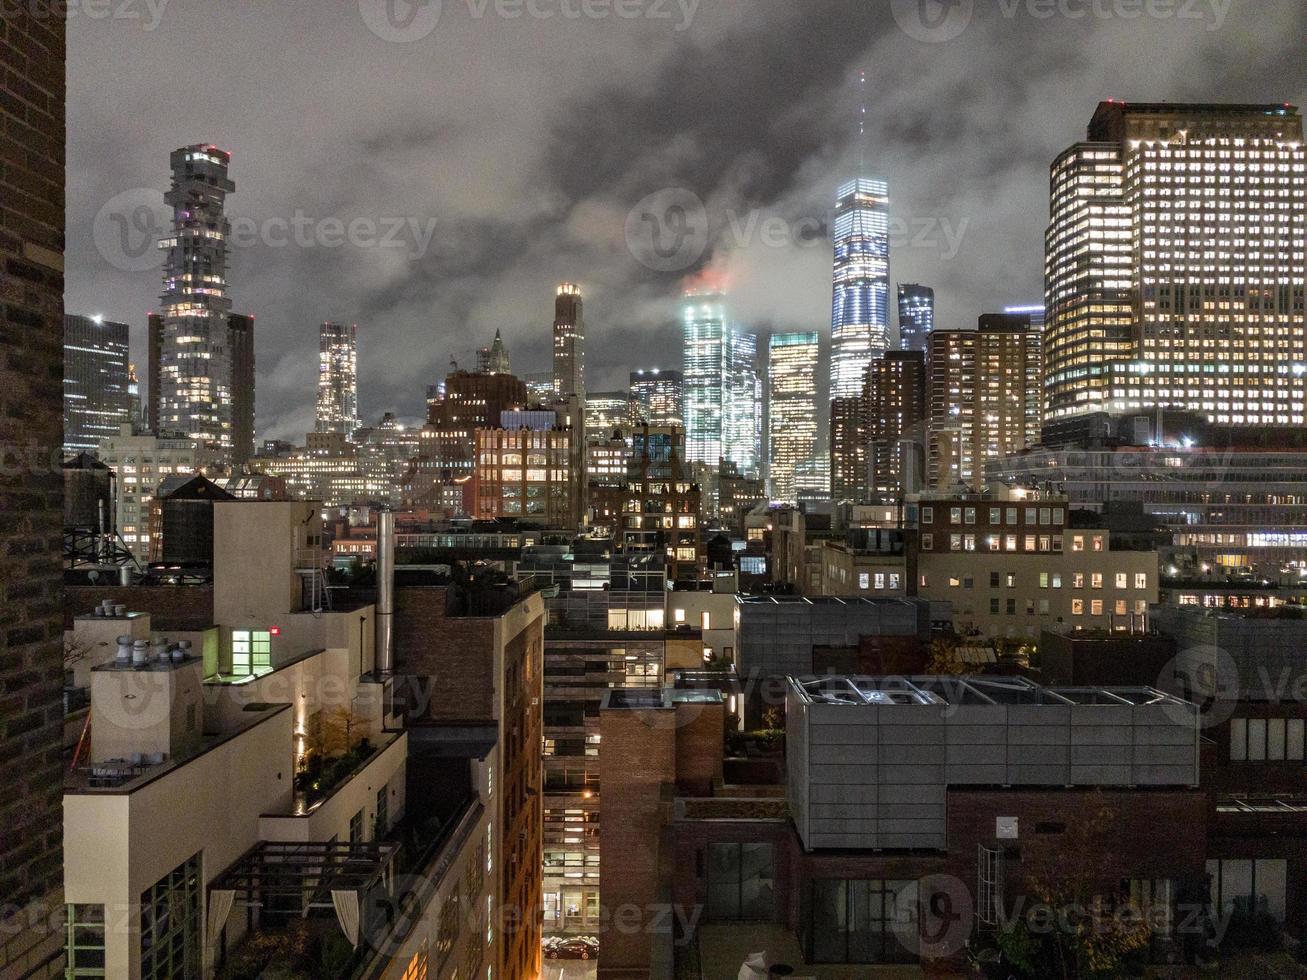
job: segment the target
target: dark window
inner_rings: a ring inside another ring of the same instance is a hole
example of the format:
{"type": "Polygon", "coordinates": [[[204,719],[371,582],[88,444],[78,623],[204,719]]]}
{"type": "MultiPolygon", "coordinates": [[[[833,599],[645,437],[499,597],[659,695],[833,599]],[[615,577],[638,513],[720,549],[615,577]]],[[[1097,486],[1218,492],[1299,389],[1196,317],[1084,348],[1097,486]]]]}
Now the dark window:
{"type": "Polygon", "coordinates": [[[918,917],[916,881],[819,879],[813,883],[811,960],[815,963],[909,963],[917,961],[917,954],[908,946],[915,946],[918,917]]]}
{"type": "Polygon", "coordinates": [[[774,854],[772,845],[764,843],[713,843],[708,845],[708,914],[711,920],[769,920],[773,917],[774,894],[774,854]]]}

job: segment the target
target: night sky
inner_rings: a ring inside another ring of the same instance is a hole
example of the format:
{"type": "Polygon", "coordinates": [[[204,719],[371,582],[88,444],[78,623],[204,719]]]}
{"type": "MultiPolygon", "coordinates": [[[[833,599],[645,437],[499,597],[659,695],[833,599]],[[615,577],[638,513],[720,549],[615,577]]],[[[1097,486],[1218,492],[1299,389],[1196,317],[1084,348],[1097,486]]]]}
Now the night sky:
{"type": "Polygon", "coordinates": [[[720,0],[488,0],[185,0],[112,0],[104,11],[75,10],[69,21],[67,310],[131,322],[135,358],[143,367],[146,312],[158,307],[160,259],[140,244],[159,231],[171,149],[209,141],[232,152],[230,212],[242,230],[229,280],[234,309],[258,317],[258,437],[301,437],[312,426],[318,322],[329,319],[358,322],[364,423],[388,410],[417,419],[427,387],[502,329],[516,374],[548,370],[554,284],[577,280],[586,295],[588,388],[622,388],[632,367],[680,367],[676,306],[682,287],[698,281],[727,284],[735,317],[751,328],[829,330],[831,252],[824,231],[837,184],[857,166],[858,72],[866,70],[866,169],[888,178],[895,224],[890,278],[935,286],[939,327],[973,326],[978,313],[1041,298],[1049,162],[1079,138],[1099,100],[1307,102],[1307,6],[1300,0],[720,0]],[[652,253],[648,212],[686,233],[652,253]],[[301,224],[298,245],[276,220],[301,224]]]}

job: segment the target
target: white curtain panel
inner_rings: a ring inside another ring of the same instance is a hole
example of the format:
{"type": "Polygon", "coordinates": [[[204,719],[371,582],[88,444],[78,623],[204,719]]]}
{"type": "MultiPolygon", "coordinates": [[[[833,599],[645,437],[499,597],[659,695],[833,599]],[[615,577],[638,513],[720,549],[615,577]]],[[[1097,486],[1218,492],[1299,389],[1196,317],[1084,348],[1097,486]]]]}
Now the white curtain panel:
{"type": "Polygon", "coordinates": [[[341,927],[346,937],[356,950],[359,943],[360,920],[359,896],[357,891],[351,890],[332,890],[332,896],[333,904],[341,927]]]}
{"type": "Polygon", "coordinates": [[[206,976],[210,973],[216,959],[217,945],[223,929],[233,907],[235,894],[234,890],[216,889],[208,893],[205,953],[206,961],[206,976]]]}

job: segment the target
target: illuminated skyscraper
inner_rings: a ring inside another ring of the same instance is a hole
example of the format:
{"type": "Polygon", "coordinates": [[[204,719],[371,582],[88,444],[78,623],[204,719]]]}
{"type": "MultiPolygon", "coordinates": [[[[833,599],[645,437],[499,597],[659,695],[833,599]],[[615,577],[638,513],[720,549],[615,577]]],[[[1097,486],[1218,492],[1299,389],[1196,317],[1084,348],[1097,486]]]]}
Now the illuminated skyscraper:
{"type": "Polygon", "coordinates": [[[578,286],[572,283],[563,283],[557,287],[553,333],[553,371],[555,394],[564,399],[573,395],[584,397],[585,392],[584,379],[584,345],[585,339],[582,297],[578,286]]]}
{"type": "Polygon", "coordinates": [[[683,384],[681,371],[654,368],[635,371],[630,373],[630,393],[631,415],[633,423],[643,422],[655,426],[684,426],[683,406],[683,384]]]}
{"type": "Polygon", "coordinates": [[[1029,389],[1039,387],[1039,336],[1030,327],[1029,316],[986,314],[981,316],[977,330],[937,330],[931,334],[927,359],[927,411],[929,418],[929,472],[933,486],[948,489],[961,482],[979,489],[984,486],[986,462],[1027,449],[1039,442],[1040,424],[1039,400],[1029,389]]]}
{"type": "Polygon", "coordinates": [[[834,252],[831,375],[831,398],[860,397],[866,370],[873,358],[884,353],[890,346],[889,291],[889,200],[887,183],[883,179],[860,177],[840,186],[833,226],[834,252]]]}
{"type": "Polygon", "coordinates": [[[726,364],[727,371],[724,398],[723,458],[736,464],[741,474],[748,478],[758,478],[762,472],[762,442],[763,390],[758,358],[758,337],[756,333],[732,327],[727,333],[726,364]]]}
{"type": "Polygon", "coordinates": [[[1046,236],[1045,417],[1049,426],[1095,411],[1121,412],[1158,406],[1194,410],[1218,425],[1303,425],[1307,383],[1307,333],[1304,322],[1306,212],[1302,206],[1307,167],[1301,117],[1291,105],[1191,105],[1101,103],[1089,125],[1086,141],[1071,146],[1052,163],[1050,221],[1046,236]]]}
{"type": "Polygon", "coordinates": [[[477,353],[477,369],[479,373],[488,374],[506,374],[511,373],[508,352],[504,344],[499,330],[496,330],[494,338],[490,345],[479,349],[477,353]]]}
{"type": "Polygon", "coordinates": [[[723,405],[725,364],[726,312],[724,297],[719,294],[687,294],[683,314],[683,392],[686,436],[685,457],[687,462],[700,462],[715,467],[722,457],[723,405]]]}
{"type": "Polygon", "coordinates": [[[595,392],[587,395],[585,406],[585,426],[587,436],[608,439],[616,429],[628,430],[630,419],[629,394],[623,390],[612,392],[595,392]]]}
{"type": "Polygon", "coordinates": [[[716,467],[721,458],[735,462],[743,476],[756,479],[761,469],[761,430],[762,389],[757,360],[757,335],[730,325],[723,295],[712,293],[686,296],[684,311],[684,347],[683,402],[686,430],[686,460],[716,467]]]}
{"type": "Polygon", "coordinates": [[[65,314],[63,351],[63,445],[65,454],[96,451],[102,439],[118,435],[122,425],[131,421],[131,405],[129,393],[128,325],[93,317],[65,314]]]}
{"type": "Polygon", "coordinates": [[[921,490],[923,485],[926,438],[926,363],[923,353],[913,350],[887,352],[885,356],[873,362],[867,377],[864,405],[870,493],[874,496],[898,497],[921,490]]]}
{"type": "Polygon", "coordinates": [[[173,210],[173,233],[159,243],[166,253],[163,277],[159,428],[178,432],[199,443],[206,463],[225,465],[231,463],[233,440],[232,417],[232,371],[229,318],[231,303],[227,295],[227,266],[230,223],[224,212],[226,195],[236,189],[227,175],[231,154],[207,143],[176,149],[171,155],[172,185],[164,199],[173,210]]]}
{"type": "Polygon", "coordinates": [[[928,336],[934,328],[934,291],[931,287],[908,283],[898,283],[897,290],[899,334],[899,350],[924,352],[926,349],[928,336]]]}
{"type": "Polygon", "coordinates": [[[357,325],[326,322],[320,327],[318,393],[317,401],[316,432],[338,432],[350,440],[360,426],[357,389],[357,325]]]}
{"type": "Polygon", "coordinates": [[[768,413],[768,431],[770,495],[772,500],[796,503],[795,468],[814,459],[817,447],[817,372],[819,357],[819,335],[815,332],[772,334],[769,344],[768,375],[769,408],[768,413]]]}
{"type": "Polygon", "coordinates": [[[833,399],[830,404],[829,483],[831,498],[836,502],[863,502],[867,498],[869,483],[867,463],[867,426],[865,401],[861,394],[857,397],[844,397],[833,399]]]}
{"type": "Polygon", "coordinates": [[[868,364],[890,348],[889,247],[889,194],[886,180],[866,175],[866,113],[864,73],[860,81],[863,97],[858,116],[858,176],[839,186],[832,230],[834,249],[830,398],[861,398],[868,364]]]}

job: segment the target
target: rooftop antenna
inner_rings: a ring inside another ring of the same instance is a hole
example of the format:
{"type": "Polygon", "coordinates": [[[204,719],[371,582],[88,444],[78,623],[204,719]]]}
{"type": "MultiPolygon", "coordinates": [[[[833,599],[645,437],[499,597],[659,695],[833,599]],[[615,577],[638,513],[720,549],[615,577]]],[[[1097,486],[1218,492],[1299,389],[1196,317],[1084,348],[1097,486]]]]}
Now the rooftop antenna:
{"type": "Polygon", "coordinates": [[[866,73],[864,68],[859,74],[859,92],[860,104],[858,118],[859,152],[859,172],[860,176],[865,170],[866,138],[866,73]]]}

